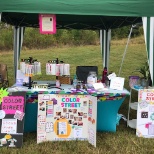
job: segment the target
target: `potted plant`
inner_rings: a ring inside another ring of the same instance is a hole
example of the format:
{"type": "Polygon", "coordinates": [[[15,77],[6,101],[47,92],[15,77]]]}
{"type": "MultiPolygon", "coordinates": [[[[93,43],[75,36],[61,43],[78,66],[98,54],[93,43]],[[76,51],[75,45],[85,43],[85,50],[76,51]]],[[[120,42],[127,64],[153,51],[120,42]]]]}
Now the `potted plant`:
{"type": "Polygon", "coordinates": [[[146,87],[153,85],[152,84],[150,72],[149,67],[148,61],[147,61],[143,64],[145,65],[143,65],[139,68],[138,68],[133,72],[138,72],[143,75],[142,76],[140,79],[141,85],[141,86],[146,87]]]}

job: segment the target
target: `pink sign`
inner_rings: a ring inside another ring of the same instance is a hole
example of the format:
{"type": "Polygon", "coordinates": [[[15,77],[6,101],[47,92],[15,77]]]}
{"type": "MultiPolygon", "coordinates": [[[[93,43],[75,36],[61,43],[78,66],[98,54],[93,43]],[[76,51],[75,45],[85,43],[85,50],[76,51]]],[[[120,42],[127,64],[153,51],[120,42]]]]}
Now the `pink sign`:
{"type": "Polygon", "coordinates": [[[39,17],[39,21],[40,33],[43,34],[55,34],[56,32],[56,15],[48,14],[40,14],[39,17]]]}
{"type": "Polygon", "coordinates": [[[3,97],[2,104],[2,110],[5,111],[6,114],[15,114],[16,110],[23,112],[24,112],[24,97],[20,96],[5,96],[7,97],[3,97]]]}

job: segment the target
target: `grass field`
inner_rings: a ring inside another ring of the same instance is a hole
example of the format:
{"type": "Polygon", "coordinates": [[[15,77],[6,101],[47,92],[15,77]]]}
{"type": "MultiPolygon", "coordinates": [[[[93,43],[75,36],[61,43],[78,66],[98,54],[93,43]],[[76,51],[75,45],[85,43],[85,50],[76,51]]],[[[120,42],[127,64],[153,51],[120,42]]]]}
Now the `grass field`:
{"type": "MultiPolygon", "coordinates": [[[[19,153],[24,154],[53,154],[51,153],[60,154],[64,154],[68,153],[73,154],[109,154],[115,153],[119,154],[132,154],[138,153],[142,154],[147,153],[154,153],[154,149],[153,147],[154,143],[154,139],[139,138],[135,136],[136,131],[132,129],[127,127],[125,122],[121,119],[119,126],[118,124],[116,133],[104,132],[97,132],[97,147],[95,148],[86,142],[79,141],[57,142],[47,142],[39,144],[36,143],[36,133],[30,133],[24,134],[24,138],[23,147],[20,149],[0,148],[0,154],[15,154],[19,153]]],[[[75,70],[76,66],[83,65],[94,65],[98,66],[99,70],[99,76],[101,76],[102,70],[102,60],[100,50],[100,46],[81,46],[77,47],[73,47],[53,48],[41,50],[22,50],[20,58],[27,58],[31,56],[34,58],[39,60],[42,64],[42,75],[33,77],[33,79],[42,80],[52,80],[56,78],[54,77],[45,75],[45,64],[48,60],[58,58],[71,65],[71,78],[75,74],[75,70]]],[[[146,51],[145,46],[143,42],[143,38],[139,38],[132,40],[129,45],[122,69],[121,77],[125,77],[125,88],[129,90],[128,81],[129,75],[139,75],[131,72],[138,67],[146,61],[146,51]]],[[[117,75],[119,70],[122,58],[126,43],[126,40],[119,41],[115,41],[111,42],[111,46],[110,61],[109,71],[114,71],[117,75]]],[[[13,51],[4,51],[0,53],[0,63],[4,63],[8,65],[8,72],[10,84],[11,86],[14,82],[13,77],[13,51]]],[[[129,97],[124,102],[120,108],[119,113],[124,114],[127,118],[128,104],[129,97]]],[[[133,93],[133,100],[137,100],[137,93],[133,93]]],[[[135,112],[133,112],[132,118],[136,116],[135,112]]]]}

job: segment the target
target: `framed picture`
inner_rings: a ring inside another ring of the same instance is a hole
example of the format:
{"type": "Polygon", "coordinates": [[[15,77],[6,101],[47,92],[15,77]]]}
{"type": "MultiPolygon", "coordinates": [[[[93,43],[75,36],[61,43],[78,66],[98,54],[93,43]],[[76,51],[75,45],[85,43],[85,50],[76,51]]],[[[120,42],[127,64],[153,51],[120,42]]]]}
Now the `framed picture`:
{"type": "Polygon", "coordinates": [[[48,14],[40,14],[39,17],[39,21],[40,33],[43,34],[55,34],[56,32],[56,15],[48,14]]]}

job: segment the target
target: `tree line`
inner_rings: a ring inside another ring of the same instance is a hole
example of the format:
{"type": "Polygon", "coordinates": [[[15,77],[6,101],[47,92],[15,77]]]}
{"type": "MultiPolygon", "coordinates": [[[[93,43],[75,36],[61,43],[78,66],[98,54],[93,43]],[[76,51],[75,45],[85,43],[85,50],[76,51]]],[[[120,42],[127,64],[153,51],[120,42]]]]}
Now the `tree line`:
{"type": "MultiPolygon", "coordinates": [[[[54,47],[60,47],[66,45],[70,46],[87,45],[95,45],[99,44],[99,30],[72,30],[58,29],[56,34],[52,35],[43,35],[39,33],[39,29],[37,28],[26,28],[25,31],[24,35],[23,48],[30,49],[36,48],[39,49],[54,47]]],[[[0,24],[0,50],[13,50],[13,36],[14,38],[13,31],[13,26],[1,23],[0,24]]],[[[125,26],[125,27],[114,29],[112,29],[112,34],[111,32],[112,39],[118,39],[127,38],[129,34],[131,26],[125,26]]],[[[142,35],[143,35],[143,28],[141,27],[138,29],[134,29],[131,37],[136,37],[142,35]]]]}

